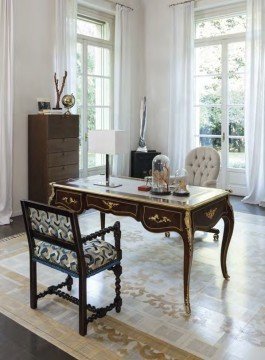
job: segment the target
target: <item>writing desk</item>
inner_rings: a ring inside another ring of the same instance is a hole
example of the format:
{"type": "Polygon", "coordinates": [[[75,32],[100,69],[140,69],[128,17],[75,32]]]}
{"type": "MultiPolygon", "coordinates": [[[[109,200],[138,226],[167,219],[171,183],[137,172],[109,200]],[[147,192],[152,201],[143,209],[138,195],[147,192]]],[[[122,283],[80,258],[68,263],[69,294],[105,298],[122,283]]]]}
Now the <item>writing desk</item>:
{"type": "Polygon", "coordinates": [[[151,232],[158,233],[163,233],[173,231],[179,233],[183,239],[184,249],[184,300],[186,312],[190,314],[191,310],[190,306],[189,289],[190,276],[193,254],[194,232],[199,229],[207,231],[213,228],[222,217],[224,223],[224,230],[221,251],[221,267],[224,278],[229,279],[226,263],[228,247],[232,236],[234,225],[234,216],[232,207],[229,201],[229,192],[219,189],[208,188],[189,186],[190,196],[186,198],[173,196],[173,195],[158,197],[149,193],[138,191],[138,186],[143,185],[143,181],[130,178],[115,178],[115,182],[122,184],[122,186],[115,188],[110,188],[94,185],[99,181],[104,180],[104,176],[92,176],[84,179],[70,179],[66,181],[51,183],[52,191],[50,199],[50,204],[72,210],[80,214],[84,211],[90,209],[95,209],[100,211],[102,229],[105,225],[105,214],[110,213],[119,216],[129,216],[142,223],[145,229],[151,232]]]}

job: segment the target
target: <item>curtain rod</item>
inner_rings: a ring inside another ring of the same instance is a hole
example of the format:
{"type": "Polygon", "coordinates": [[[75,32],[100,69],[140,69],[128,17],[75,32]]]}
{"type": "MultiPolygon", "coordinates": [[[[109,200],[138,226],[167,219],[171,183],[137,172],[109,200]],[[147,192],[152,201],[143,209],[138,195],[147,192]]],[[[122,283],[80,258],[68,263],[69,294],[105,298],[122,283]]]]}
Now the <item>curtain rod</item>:
{"type": "Polygon", "coordinates": [[[116,5],[120,5],[121,6],[129,9],[133,11],[134,9],[130,7],[120,3],[116,2],[116,5]]]}
{"type": "Polygon", "coordinates": [[[184,4],[187,3],[194,2],[197,0],[185,0],[187,1],[183,1],[178,3],[174,3],[168,6],[171,7],[184,4]]]}

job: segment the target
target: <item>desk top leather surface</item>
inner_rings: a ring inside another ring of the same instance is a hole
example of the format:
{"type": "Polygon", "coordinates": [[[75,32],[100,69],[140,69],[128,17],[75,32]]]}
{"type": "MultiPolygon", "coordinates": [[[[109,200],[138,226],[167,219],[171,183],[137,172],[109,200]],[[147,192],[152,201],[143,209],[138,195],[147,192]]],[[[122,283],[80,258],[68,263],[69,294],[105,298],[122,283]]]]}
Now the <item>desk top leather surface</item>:
{"type": "Polygon", "coordinates": [[[106,180],[104,175],[98,175],[96,176],[91,176],[86,178],[72,179],[60,182],[52,183],[55,188],[60,188],[66,190],[70,190],[77,191],[93,195],[99,195],[127,200],[135,201],[141,203],[146,203],[155,205],[159,204],[165,206],[190,210],[211,202],[215,200],[220,199],[229,195],[229,192],[221,189],[209,188],[193,186],[188,187],[190,193],[190,197],[178,197],[173,195],[161,196],[152,195],[150,192],[143,192],[138,190],[138,186],[145,184],[145,181],[140,179],[117,177],[111,177],[110,182],[114,182],[116,184],[121,184],[122,186],[111,188],[95,185],[98,182],[106,180]]]}

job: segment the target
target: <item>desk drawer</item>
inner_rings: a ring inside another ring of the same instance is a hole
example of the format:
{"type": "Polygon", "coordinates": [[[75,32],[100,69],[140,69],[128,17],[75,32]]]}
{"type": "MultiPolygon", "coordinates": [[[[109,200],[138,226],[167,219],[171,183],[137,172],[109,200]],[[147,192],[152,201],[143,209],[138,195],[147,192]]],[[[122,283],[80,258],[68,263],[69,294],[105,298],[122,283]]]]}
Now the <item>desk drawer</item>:
{"type": "Polygon", "coordinates": [[[48,140],[48,153],[54,153],[72,151],[78,151],[79,147],[79,139],[77,138],[64,138],[60,139],[52,139],[48,140]]]}
{"type": "Polygon", "coordinates": [[[131,216],[135,218],[137,217],[138,207],[138,205],[130,202],[129,201],[113,199],[102,197],[101,196],[87,195],[86,198],[86,204],[88,208],[93,208],[103,212],[110,213],[117,215],[126,216],[131,216]]]}
{"type": "Polygon", "coordinates": [[[206,230],[213,227],[220,219],[225,211],[226,211],[226,206],[227,202],[225,197],[222,199],[218,200],[210,204],[205,205],[200,208],[193,211],[193,220],[194,226],[202,230],[204,229],[206,230]]]}
{"type": "Polygon", "coordinates": [[[68,152],[64,152],[54,153],[48,154],[48,167],[53,167],[65,165],[77,164],[79,161],[79,153],[76,151],[70,151],[68,152]]]}
{"type": "Polygon", "coordinates": [[[71,191],[63,190],[56,189],[55,195],[54,206],[60,206],[80,213],[83,210],[82,205],[82,196],[80,193],[76,193],[71,191]]]}
{"type": "Polygon", "coordinates": [[[143,215],[143,222],[146,228],[151,231],[159,230],[164,231],[169,231],[178,230],[182,230],[182,216],[183,216],[182,212],[168,210],[164,210],[159,208],[144,206],[143,215]]]}
{"type": "Polygon", "coordinates": [[[48,170],[48,178],[49,182],[55,181],[68,179],[71,178],[77,178],[79,175],[79,165],[78,163],[76,164],[64,166],[52,167],[51,166],[48,170]]]}

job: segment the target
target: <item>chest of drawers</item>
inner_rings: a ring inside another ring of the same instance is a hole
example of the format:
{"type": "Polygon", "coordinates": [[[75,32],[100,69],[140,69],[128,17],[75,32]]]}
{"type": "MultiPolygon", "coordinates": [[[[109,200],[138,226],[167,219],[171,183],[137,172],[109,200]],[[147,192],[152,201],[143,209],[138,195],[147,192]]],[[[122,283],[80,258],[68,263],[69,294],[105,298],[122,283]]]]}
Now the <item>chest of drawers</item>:
{"type": "Polygon", "coordinates": [[[70,178],[75,178],[79,176],[79,115],[46,115],[39,114],[28,116],[28,170],[29,200],[47,203],[50,193],[49,183],[55,181],[64,180],[70,178]]]}

